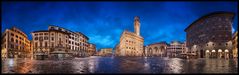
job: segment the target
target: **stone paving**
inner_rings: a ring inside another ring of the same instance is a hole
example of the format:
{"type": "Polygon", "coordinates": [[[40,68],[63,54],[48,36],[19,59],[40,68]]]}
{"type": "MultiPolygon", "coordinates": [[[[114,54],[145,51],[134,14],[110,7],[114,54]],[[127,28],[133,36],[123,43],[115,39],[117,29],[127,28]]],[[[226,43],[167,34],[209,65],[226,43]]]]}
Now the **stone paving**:
{"type": "Polygon", "coordinates": [[[170,74],[173,73],[225,73],[238,73],[238,60],[236,59],[207,59],[203,58],[195,59],[188,59],[172,58],[150,57],[106,57],[90,56],[92,57],[81,58],[77,58],[70,60],[42,60],[20,59],[7,59],[2,61],[2,73],[27,73],[31,74],[48,73],[80,73],[84,74],[93,73],[164,73],[170,74]]]}

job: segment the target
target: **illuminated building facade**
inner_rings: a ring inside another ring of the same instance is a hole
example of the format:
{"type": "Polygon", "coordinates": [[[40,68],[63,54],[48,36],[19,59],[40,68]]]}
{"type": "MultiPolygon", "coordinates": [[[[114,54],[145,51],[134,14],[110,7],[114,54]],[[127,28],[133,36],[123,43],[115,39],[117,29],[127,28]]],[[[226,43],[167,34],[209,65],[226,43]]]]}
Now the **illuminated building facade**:
{"type": "Polygon", "coordinates": [[[117,46],[118,48],[116,50],[118,56],[142,56],[143,54],[143,49],[144,41],[143,37],[140,36],[140,21],[138,16],[137,15],[134,19],[134,31],[136,32],[130,32],[126,30],[121,34],[120,41],[118,45],[117,46]]]}
{"type": "Polygon", "coordinates": [[[145,47],[145,56],[156,56],[165,57],[167,54],[167,50],[166,52],[167,48],[167,43],[165,42],[159,42],[157,43],[149,44],[149,45],[145,47]]]}
{"type": "Polygon", "coordinates": [[[187,27],[184,31],[186,32],[186,41],[187,39],[186,45],[191,53],[196,55],[198,57],[205,58],[203,57],[216,58],[229,58],[232,52],[232,41],[231,43],[232,35],[232,23],[235,14],[230,12],[213,12],[215,13],[211,13],[200,18],[187,27]]]}
{"type": "Polygon", "coordinates": [[[99,55],[100,56],[112,56],[113,53],[112,52],[113,49],[111,48],[102,48],[101,50],[100,48],[99,55]]]}
{"type": "Polygon", "coordinates": [[[115,52],[114,50],[114,55],[116,56],[120,56],[119,44],[116,44],[114,48],[115,52]]]}
{"type": "Polygon", "coordinates": [[[236,31],[233,35],[232,41],[233,47],[233,57],[236,58],[238,57],[238,31],[236,31]]]}
{"type": "Polygon", "coordinates": [[[186,44],[178,41],[172,41],[168,47],[167,48],[167,56],[170,57],[181,57],[182,52],[183,53],[187,53],[185,52],[186,48],[186,44]]]}
{"type": "Polygon", "coordinates": [[[28,39],[27,35],[19,29],[15,27],[10,28],[12,29],[7,29],[3,32],[1,42],[2,40],[1,46],[2,50],[1,48],[1,57],[4,58],[31,58],[31,52],[32,54],[31,45],[31,41],[29,40],[28,39]]]}
{"type": "Polygon", "coordinates": [[[91,43],[90,42],[87,52],[88,56],[94,56],[92,55],[96,54],[96,45],[91,43]]]}
{"type": "Polygon", "coordinates": [[[50,57],[51,58],[59,58],[64,57],[62,58],[69,57],[78,57],[87,56],[88,44],[88,37],[87,37],[83,34],[79,32],[73,32],[69,30],[56,26],[49,26],[47,30],[36,31],[32,32],[33,40],[34,58],[37,59],[42,59],[50,57]]]}

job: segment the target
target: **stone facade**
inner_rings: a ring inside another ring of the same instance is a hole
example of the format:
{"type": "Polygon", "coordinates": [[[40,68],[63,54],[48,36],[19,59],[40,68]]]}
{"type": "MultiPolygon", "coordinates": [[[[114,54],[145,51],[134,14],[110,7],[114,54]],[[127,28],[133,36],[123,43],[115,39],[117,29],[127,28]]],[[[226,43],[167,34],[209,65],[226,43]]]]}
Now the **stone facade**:
{"type": "Polygon", "coordinates": [[[2,40],[1,45],[1,49],[2,47],[1,52],[2,52],[1,55],[2,58],[31,58],[32,56],[31,41],[29,40],[28,39],[27,35],[19,29],[15,27],[10,28],[12,29],[7,29],[3,32],[1,42],[2,40]]]}
{"type": "Polygon", "coordinates": [[[237,36],[238,32],[237,30],[233,35],[232,41],[233,47],[233,57],[236,58],[238,57],[238,34],[237,36]]]}
{"type": "Polygon", "coordinates": [[[165,57],[167,54],[167,43],[165,42],[160,42],[156,43],[150,44],[149,45],[145,47],[145,56],[156,56],[165,57]]]}
{"type": "Polygon", "coordinates": [[[182,53],[186,53],[186,44],[178,41],[172,41],[168,47],[167,48],[167,57],[183,57],[181,55],[182,53]]]}
{"type": "Polygon", "coordinates": [[[215,13],[211,13],[200,18],[187,27],[184,31],[186,32],[186,38],[187,42],[186,46],[187,46],[190,52],[190,53],[194,54],[198,57],[205,58],[203,57],[218,58],[225,58],[223,57],[229,58],[229,53],[231,56],[232,50],[232,41],[231,43],[232,35],[232,22],[234,18],[234,13],[228,12],[213,12],[215,13]]]}
{"type": "Polygon", "coordinates": [[[90,43],[87,51],[88,55],[88,56],[92,56],[96,54],[96,45],[91,43],[90,43]]]}
{"type": "Polygon", "coordinates": [[[119,44],[116,44],[114,48],[115,52],[114,50],[114,56],[120,56],[120,53],[119,44]]]}
{"type": "Polygon", "coordinates": [[[48,30],[34,31],[33,33],[32,31],[34,52],[35,59],[42,59],[50,57],[56,58],[61,57],[76,57],[87,56],[86,50],[87,52],[88,48],[88,37],[87,37],[83,34],[79,32],[73,32],[69,30],[56,26],[49,25],[48,30]]]}
{"type": "Polygon", "coordinates": [[[112,50],[114,49],[110,48],[102,48],[101,50],[100,48],[99,55],[100,56],[112,56],[112,50]]]}
{"type": "Polygon", "coordinates": [[[139,17],[136,16],[134,20],[134,28],[135,32],[130,32],[126,30],[121,34],[120,41],[118,45],[115,47],[119,47],[116,50],[117,53],[118,51],[117,55],[118,54],[117,56],[142,56],[143,54],[143,49],[144,41],[143,37],[140,36],[140,24],[139,17]]]}

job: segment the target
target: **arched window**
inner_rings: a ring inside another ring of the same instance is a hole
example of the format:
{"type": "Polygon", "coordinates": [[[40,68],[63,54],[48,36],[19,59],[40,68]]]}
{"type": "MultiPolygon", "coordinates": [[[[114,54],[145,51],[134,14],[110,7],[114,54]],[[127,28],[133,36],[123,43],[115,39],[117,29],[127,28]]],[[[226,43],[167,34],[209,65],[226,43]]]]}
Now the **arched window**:
{"type": "Polygon", "coordinates": [[[153,50],[158,51],[158,48],[156,47],[153,48],[155,49],[153,50]]]}
{"type": "Polygon", "coordinates": [[[11,42],[14,42],[14,40],[15,39],[11,38],[11,42]]]}

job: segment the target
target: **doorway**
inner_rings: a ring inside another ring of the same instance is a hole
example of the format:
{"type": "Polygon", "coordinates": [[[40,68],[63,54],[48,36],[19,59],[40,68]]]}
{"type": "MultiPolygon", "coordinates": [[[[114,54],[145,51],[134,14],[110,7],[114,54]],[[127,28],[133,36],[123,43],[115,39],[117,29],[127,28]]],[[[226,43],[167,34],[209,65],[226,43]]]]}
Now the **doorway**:
{"type": "Polygon", "coordinates": [[[203,50],[200,50],[200,58],[203,58],[204,52],[203,50]]]}

